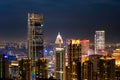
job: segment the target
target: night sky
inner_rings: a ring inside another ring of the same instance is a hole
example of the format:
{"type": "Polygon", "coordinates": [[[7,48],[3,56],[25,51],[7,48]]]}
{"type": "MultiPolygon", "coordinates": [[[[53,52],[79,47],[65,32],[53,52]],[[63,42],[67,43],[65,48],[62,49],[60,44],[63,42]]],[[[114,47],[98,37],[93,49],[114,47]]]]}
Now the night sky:
{"type": "Polygon", "coordinates": [[[69,38],[75,38],[86,39],[90,39],[91,43],[92,41],[93,43],[95,30],[105,30],[106,34],[106,42],[113,42],[115,43],[120,42],[120,0],[0,0],[0,41],[3,40],[8,40],[6,41],[13,40],[26,40],[27,38],[27,14],[30,13],[34,13],[43,14],[44,16],[44,36],[45,40],[50,41],[54,41],[56,37],[58,32],[61,32],[61,34],[64,39],[69,38]]]}

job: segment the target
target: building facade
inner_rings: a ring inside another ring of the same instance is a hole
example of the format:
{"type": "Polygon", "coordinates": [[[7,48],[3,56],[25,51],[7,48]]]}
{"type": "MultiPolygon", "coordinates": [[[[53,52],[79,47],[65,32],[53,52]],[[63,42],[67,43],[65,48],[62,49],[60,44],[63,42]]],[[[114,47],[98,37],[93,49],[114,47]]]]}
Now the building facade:
{"type": "Polygon", "coordinates": [[[60,34],[59,32],[55,41],[55,76],[57,80],[65,80],[65,52],[63,46],[63,40],[60,34]]]}
{"type": "Polygon", "coordinates": [[[67,71],[69,72],[66,72],[67,76],[67,79],[65,80],[81,80],[81,45],[80,40],[78,40],[72,39],[68,41],[68,64],[67,71]]]}
{"type": "Polygon", "coordinates": [[[88,55],[89,45],[89,40],[81,40],[81,47],[82,55],[88,55]]]}
{"type": "Polygon", "coordinates": [[[115,80],[115,59],[112,58],[107,56],[104,56],[100,58],[99,65],[98,64],[99,69],[98,70],[99,72],[98,77],[99,75],[98,79],[101,80],[115,80]]]}
{"type": "Polygon", "coordinates": [[[85,61],[82,66],[82,71],[83,75],[82,76],[82,80],[93,80],[93,63],[89,60],[87,61],[85,61]]]}
{"type": "Polygon", "coordinates": [[[19,75],[18,74],[18,65],[19,65],[18,61],[12,60],[9,66],[10,78],[15,80],[16,78],[17,80],[19,75]]]}
{"type": "Polygon", "coordinates": [[[28,36],[27,41],[28,45],[27,43],[28,55],[28,57],[32,59],[32,66],[34,66],[34,63],[35,59],[39,58],[44,56],[43,51],[43,15],[31,13],[28,13],[28,36]]]}
{"type": "Polygon", "coordinates": [[[26,57],[24,59],[23,57],[20,61],[19,59],[19,64],[18,68],[19,74],[18,80],[32,80],[32,73],[31,75],[32,71],[31,73],[31,67],[32,63],[31,65],[31,59],[30,59],[26,57]]]}
{"type": "Polygon", "coordinates": [[[96,31],[95,34],[95,54],[100,54],[101,56],[104,52],[105,46],[105,31],[101,30],[100,31],[96,31]]]}
{"type": "Polygon", "coordinates": [[[89,58],[90,62],[94,63],[93,64],[93,80],[98,80],[98,75],[99,77],[98,72],[98,68],[100,57],[102,57],[102,55],[101,55],[93,54],[95,55],[90,55],[89,58]]]}
{"type": "Polygon", "coordinates": [[[2,55],[0,55],[0,79],[7,80],[5,79],[9,79],[9,61],[8,61],[6,56],[2,55]]]}
{"type": "MultiPolygon", "coordinates": [[[[35,74],[36,80],[39,80],[40,78],[47,79],[48,77],[48,60],[44,58],[40,58],[35,61],[36,65],[35,70],[35,74]]],[[[34,70],[32,71],[34,72],[34,70]]],[[[34,73],[32,74],[34,75],[34,73]]]]}

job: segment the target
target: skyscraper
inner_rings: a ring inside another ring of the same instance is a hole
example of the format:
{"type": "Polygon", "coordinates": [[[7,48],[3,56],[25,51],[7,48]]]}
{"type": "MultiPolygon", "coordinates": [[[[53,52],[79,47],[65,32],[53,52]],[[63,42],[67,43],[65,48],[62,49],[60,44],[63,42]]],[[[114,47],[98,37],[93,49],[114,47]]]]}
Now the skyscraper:
{"type": "Polygon", "coordinates": [[[83,78],[81,79],[86,80],[93,80],[93,63],[89,60],[87,61],[85,61],[82,66],[83,66],[82,70],[83,76],[82,74],[83,78]]]}
{"type": "Polygon", "coordinates": [[[101,56],[104,52],[105,46],[105,31],[101,30],[100,31],[96,31],[95,34],[95,54],[100,54],[101,56]]]}
{"type": "Polygon", "coordinates": [[[55,46],[56,44],[55,51],[55,75],[57,80],[65,80],[65,52],[63,46],[63,40],[59,32],[55,41],[55,46]]]}
{"type": "Polygon", "coordinates": [[[31,60],[29,58],[25,57],[26,58],[21,58],[23,59],[19,60],[19,64],[18,68],[19,72],[19,79],[17,80],[32,80],[31,71],[31,60]]]}
{"type": "Polygon", "coordinates": [[[19,69],[18,71],[19,61],[13,60],[12,60],[9,66],[9,71],[10,73],[9,74],[11,79],[16,79],[20,76],[18,75],[19,73],[18,74],[19,69]]]}
{"type": "Polygon", "coordinates": [[[117,66],[119,66],[120,68],[120,49],[116,49],[114,50],[113,51],[112,56],[115,60],[116,67],[117,66]]]}
{"type": "Polygon", "coordinates": [[[9,77],[9,62],[6,55],[4,55],[0,54],[0,79],[5,80],[7,80],[9,77]]]}
{"type": "Polygon", "coordinates": [[[82,55],[88,55],[89,45],[89,40],[81,40],[81,47],[82,55]]]}
{"type": "Polygon", "coordinates": [[[28,48],[28,57],[32,59],[32,65],[34,65],[34,63],[35,59],[40,58],[42,58],[44,56],[43,53],[43,15],[39,14],[41,15],[38,14],[30,13],[28,13],[28,38],[27,39],[28,45],[27,50],[28,48]]]}
{"type": "Polygon", "coordinates": [[[48,60],[44,58],[40,58],[35,61],[36,65],[35,69],[37,70],[35,70],[36,76],[36,80],[39,80],[40,78],[47,79],[48,77],[48,60]]]}
{"type": "Polygon", "coordinates": [[[79,40],[72,39],[68,41],[68,62],[67,73],[66,71],[67,76],[68,76],[66,80],[81,80],[81,45],[80,40],[79,40]]]}
{"type": "Polygon", "coordinates": [[[101,57],[98,65],[99,68],[98,69],[99,73],[98,71],[99,74],[98,75],[99,80],[116,80],[115,77],[115,59],[111,58],[113,57],[103,56],[105,57],[101,57]]]}
{"type": "Polygon", "coordinates": [[[95,54],[94,55],[90,55],[89,58],[89,59],[93,64],[93,80],[97,80],[98,76],[98,66],[100,58],[99,60],[99,58],[103,55],[99,55],[95,54]]]}

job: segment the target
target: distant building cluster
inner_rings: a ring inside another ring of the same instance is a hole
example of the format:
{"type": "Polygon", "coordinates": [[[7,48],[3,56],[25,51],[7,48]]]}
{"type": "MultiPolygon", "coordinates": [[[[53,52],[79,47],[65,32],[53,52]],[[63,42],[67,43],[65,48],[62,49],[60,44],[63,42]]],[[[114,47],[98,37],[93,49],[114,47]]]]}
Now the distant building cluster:
{"type": "Polygon", "coordinates": [[[89,39],[85,40],[81,40],[80,38],[76,39],[63,39],[60,33],[60,31],[58,34],[56,38],[54,43],[51,43],[44,40],[43,16],[42,14],[28,13],[28,21],[27,38],[26,42],[20,41],[22,42],[8,42],[4,41],[0,42],[0,80],[120,80],[120,44],[106,44],[105,39],[105,31],[103,30],[97,30],[95,31],[94,42],[95,43],[91,44],[89,39]]]}

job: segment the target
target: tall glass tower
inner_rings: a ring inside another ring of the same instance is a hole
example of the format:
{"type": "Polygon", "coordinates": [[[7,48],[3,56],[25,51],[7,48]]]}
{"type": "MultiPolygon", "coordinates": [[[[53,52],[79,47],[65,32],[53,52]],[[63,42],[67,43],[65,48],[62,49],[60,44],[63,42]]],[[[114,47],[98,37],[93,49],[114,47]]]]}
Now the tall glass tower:
{"type": "Polygon", "coordinates": [[[103,54],[104,53],[105,45],[105,31],[101,30],[100,31],[96,31],[95,34],[95,54],[103,54]]]}
{"type": "Polygon", "coordinates": [[[27,50],[28,48],[28,57],[32,59],[32,65],[34,65],[34,63],[35,59],[42,58],[44,56],[43,53],[43,15],[40,14],[28,13],[28,38],[27,39],[28,45],[27,50]]]}
{"type": "Polygon", "coordinates": [[[65,80],[65,62],[64,58],[65,60],[65,55],[63,45],[63,40],[60,34],[59,32],[55,41],[55,46],[56,44],[55,51],[55,76],[57,80],[65,80]]]}

